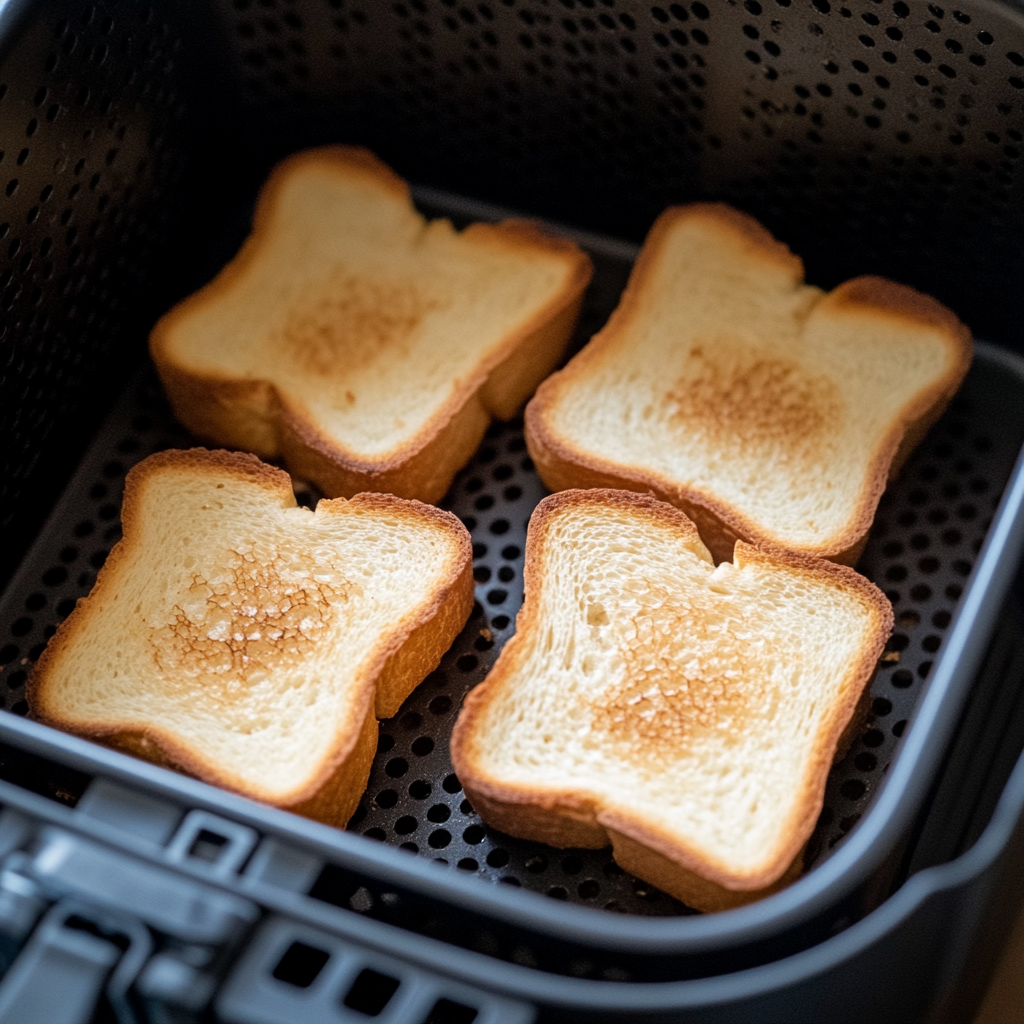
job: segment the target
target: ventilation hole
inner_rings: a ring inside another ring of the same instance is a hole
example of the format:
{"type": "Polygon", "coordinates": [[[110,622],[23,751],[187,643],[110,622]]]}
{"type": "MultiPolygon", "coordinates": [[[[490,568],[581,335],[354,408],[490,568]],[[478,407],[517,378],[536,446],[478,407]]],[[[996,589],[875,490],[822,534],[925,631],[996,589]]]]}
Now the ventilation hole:
{"type": "Polygon", "coordinates": [[[892,734],[898,738],[902,736],[905,730],[907,724],[907,720],[901,720],[893,725],[892,734]]]}
{"type": "Polygon", "coordinates": [[[510,525],[508,521],[504,519],[499,519],[490,524],[490,532],[496,535],[502,535],[509,531],[510,525]]]}
{"type": "Polygon", "coordinates": [[[468,827],[463,834],[463,840],[472,845],[476,845],[483,841],[486,835],[484,827],[475,824],[468,827]]]}
{"type": "Polygon", "coordinates": [[[936,635],[928,635],[922,642],[922,648],[929,653],[935,653],[939,648],[941,644],[941,638],[936,635]]]}
{"type": "Polygon", "coordinates": [[[363,833],[363,836],[369,839],[382,842],[386,840],[387,835],[383,829],[378,827],[374,827],[367,830],[363,833]]]}
{"type": "Polygon", "coordinates": [[[378,752],[386,752],[392,749],[395,743],[394,737],[387,733],[383,733],[379,735],[378,746],[378,752]]]}
{"type": "Polygon", "coordinates": [[[423,800],[430,796],[432,789],[431,782],[424,780],[415,780],[408,788],[409,795],[414,799],[419,800],[423,800]]]}
{"type": "Polygon", "coordinates": [[[855,757],[854,762],[855,766],[860,770],[866,772],[873,772],[877,766],[877,759],[875,755],[867,751],[863,751],[855,757]]]}
{"type": "Polygon", "coordinates": [[[442,849],[447,847],[451,841],[451,834],[445,829],[436,829],[429,834],[428,843],[431,848],[436,849],[442,849]]]}
{"type": "Polygon", "coordinates": [[[61,585],[67,580],[68,576],[67,570],[60,566],[56,566],[47,570],[42,577],[42,582],[46,585],[51,587],[61,585]]]}
{"type": "Polygon", "coordinates": [[[932,617],[932,622],[935,627],[941,629],[947,628],[951,620],[951,614],[947,611],[943,610],[935,613],[932,617]]]}
{"type": "Polygon", "coordinates": [[[456,865],[458,869],[470,872],[476,872],[479,868],[479,863],[473,858],[461,858],[456,865]]]}
{"type": "Polygon", "coordinates": [[[504,547],[501,553],[503,558],[507,560],[515,560],[519,558],[521,554],[521,551],[519,547],[515,545],[509,545],[504,547]]]}
{"type": "Polygon", "coordinates": [[[513,580],[515,576],[514,570],[507,566],[503,566],[498,572],[498,577],[501,582],[507,583],[513,580]]]}
{"type": "Polygon", "coordinates": [[[476,566],[474,569],[474,580],[479,583],[485,583],[489,581],[492,574],[490,568],[483,566],[476,566]]]}
{"type": "Polygon", "coordinates": [[[366,1016],[373,1017],[381,1014],[399,988],[400,980],[365,967],[358,975],[344,998],[344,1006],[366,1016]]]}
{"type": "Polygon", "coordinates": [[[403,815],[395,822],[394,827],[395,832],[400,835],[408,835],[415,831],[418,826],[417,819],[409,815],[403,815]]]}
{"type": "Polygon", "coordinates": [[[11,632],[14,636],[19,637],[24,636],[32,630],[33,626],[33,619],[26,617],[19,617],[13,624],[11,628],[11,632]]]}
{"type": "Polygon", "coordinates": [[[456,663],[458,669],[463,672],[470,672],[477,668],[479,662],[477,656],[470,654],[460,656],[456,663]]]}
{"type": "Polygon", "coordinates": [[[486,556],[488,549],[486,544],[478,543],[473,543],[473,558],[478,559],[486,556]]]}
{"type": "Polygon", "coordinates": [[[399,778],[406,774],[409,766],[407,761],[404,758],[396,757],[389,760],[385,766],[385,773],[392,778],[399,778]]]}
{"type": "Polygon", "coordinates": [[[945,593],[948,598],[955,601],[959,599],[962,593],[962,587],[957,584],[950,584],[945,588],[945,593]]]}
{"type": "Polygon", "coordinates": [[[18,646],[13,644],[8,644],[0,649],[0,666],[6,665],[12,662],[18,657],[20,650],[18,646]]]}
{"type": "Polygon", "coordinates": [[[884,735],[879,729],[870,729],[863,736],[862,741],[865,746],[872,748],[880,746],[884,741],[884,735]]]}
{"type": "Polygon", "coordinates": [[[913,677],[910,671],[903,669],[899,669],[892,674],[891,681],[892,685],[898,688],[906,688],[913,684],[913,677]]]}
{"type": "Polygon", "coordinates": [[[403,714],[399,721],[400,726],[407,730],[413,730],[418,728],[422,723],[422,716],[418,713],[414,711],[408,711],[403,714]]]}
{"type": "Polygon", "coordinates": [[[491,850],[486,857],[486,863],[493,868],[503,868],[509,863],[510,857],[509,853],[504,849],[499,847],[491,850]]]}
{"type": "Polygon", "coordinates": [[[434,748],[434,740],[427,736],[421,736],[412,742],[411,749],[416,756],[422,757],[431,753],[434,748]]]}
{"type": "Polygon", "coordinates": [[[897,619],[897,624],[903,629],[912,629],[919,625],[921,619],[920,614],[915,610],[909,609],[900,613],[897,619]]]}
{"type": "Polygon", "coordinates": [[[930,599],[932,592],[931,588],[925,584],[918,584],[911,588],[910,595],[913,600],[920,602],[924,602],[930,599]]]}
{"type": "Polygon", "coordinates": [[[444,823],[448,820],[451,814],[451,809],[445,804],[438,803],[434,805],[428,810],[427,815],[428,820],[436,824],[444,823]]]}
{"type": "Polygon", "coordinates": [[[429,711],[435,715],[443,715],[450,711],[452,704],[452,700],[446,695],[439,695],[431,700],[428,706],[429,711]]]}
{"type": "Polygon", "coordinates": [[[491,623],[494,628],[501,631],[507,628],[511,621],[508,616],[502,615],[498,615],[491,620],[491,623]]]}
{"type": "Polygon", "coordinates": [[[217,863],[228,843],[227,837],[202,828],[193,841],[189,849],[188,854],[191,858],[208,863],[217,863]]]}
{"type": "Polygon", "coordinates": [[[504,603],[508,596],[508,592],[500,588],[489,591],[487,595],[487,602],[491,605],[499,605],[504,603]]]}
{"type": "Polygon", "coordinates": [[[462,787],[456,775],[454,773],[449,775],[443,780],[442,787],[443,789],[450,794],[455,794],[461,791],[462,787]]]}
{"type": "Polygon", "coordinates": [[[293,942],[274,968],[272,975],[277,980],[299,988],[308,988],[320,973],[331,957],[328,952],[301,942],[293,942]]]}

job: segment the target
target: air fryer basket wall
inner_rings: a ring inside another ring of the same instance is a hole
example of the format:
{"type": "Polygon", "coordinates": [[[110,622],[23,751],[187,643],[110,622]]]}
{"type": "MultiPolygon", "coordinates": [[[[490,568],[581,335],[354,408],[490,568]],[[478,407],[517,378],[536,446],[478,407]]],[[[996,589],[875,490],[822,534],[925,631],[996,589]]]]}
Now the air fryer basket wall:
{"type": "Polygon", "coordinates": [[[303,145],[336,140],[366,143],[411,179],[638,240],[663,205],[699,198],[727,199],[755,214],[806,259],[811,281],[826,286],[858,273],[885,273],[928,290],[953,307],[981,335],[1013,343],[1022,327],[1021,177],[1024,23],[1012,8],[976,1],[953,8],[921,4],[765,2],[654,5],[597,0],[383,3],[345,0],[236,0],[230,3],[8,5],[3,12],[8,41],[0,106],[6,156],[0,167],[3,351],[9,369],[0,388],[6,431],[3,516],[29,530],[39,518],[25,481],[44,483],[80,434],[66,409],[98,410],[105,397],[93,388],[118,376],[124,351],[137,351],[144,327],[169,301],[215,271],[245,234],[248,198],[274,158],[303,145]],[[19,38],[16,21],[32,12],[31,28],[19,38]]]}

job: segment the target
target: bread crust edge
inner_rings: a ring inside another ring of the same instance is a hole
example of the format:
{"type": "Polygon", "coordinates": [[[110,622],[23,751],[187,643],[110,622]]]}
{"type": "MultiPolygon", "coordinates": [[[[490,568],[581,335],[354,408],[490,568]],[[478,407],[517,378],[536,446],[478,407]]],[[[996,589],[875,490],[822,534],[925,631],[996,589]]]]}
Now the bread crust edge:
{"type": "Polygon", "coordinates": [[[313,164],[344,174],[354,171],[366,175],[412,208],[409,186],[376,156],[363,148],[335,145],[301,151],[276,165],[258,194],[252,231],[237,254],[212,281],[177,304],[156,323],[149,337],[150,353],[177,418],[200,439],[270,458],[281,456],[296,475],[311,480],[329,497],[349,497],[362,491],[378,490],[434,503],[446,493],[456,472],[468,461],[492,418],[511,419],[561,359],[572,334],[593,266],[588,255],[571,241],[545,233],[537,223],[515,220],[470,225],[461,234],[494,245],[545,251],[564,259],[568,273],[563,288],[475,368],[417,434],[385,455],[367,458],[324,436],[314,421],[272,381],[198,372],[176,360],[172,340],[178,324],[194,310],[217,301],[222,294],[237,286],[263,251],[276,217],[277,197],[291,174],[313,164]]]}
{"type": "Polygon", "coordinates": [[[519,651],[528,647],[530,635],[539,628],[538,605],[532,595],[541,591],[543,550],[549,520],[563,507],[583,502],[609,502],[658,515],[671,527],[681,528],[688,542],[697,530],[679,510],[648,495],[616,489],[562,490],[539,503],[529,526],[523,575],[525,599],[517,621],[516,634],[509,640],[488,676],[468,694],[452,733],[451,752],[456,772],[475,809],[492,826],[513,835],[562,847],[600,848],[612,843],[614,858],[625,868],[701,911],[715,911],[762,898],[792,882],[800,873],[803,851],[823,806],[825,781],[842,742],[848,738],[851,723],[864,708],[864,694],[893,625],[893,608],[878,588],[847,566],[792,552],[765,551],[739,540],[737,546],[738,567],[753,561],[780,563],[853,590],[876,616],[875,625],[862,648],[861,657],[850,664],[839,699],[821,730],[816,751],[808,760],[801,793],[781,831],[789,837],[760,869],[744,875],[733,874],[622,809],[604,808],[589,795],[552,786],[543,790],[509,784],[491,776],[474,758],[474,730],[491,697],[519,673],[519,651]]]}
{"type": "Polygon", "coordinates": [[[874,276],[855,277],[825,294],[816,307],[855,313],[894,316],[933,327],[942,333],[950,349],[948,374],[910,398],[891,429],[879,443],[868,464],[863,488],[846,528],[816,546],[800,545],[778,538],[728,504],[696,488],[681,486],[657,473],[626,467],[578,448],[558,435],[549,422],[550,411],[558,402],[560,389],[571,385],[575,374],[599,358],[629,326],[633,309],[640,304],[665,237],[679,221],[696,217],[714,220],[739,235],[766,259],[788,266],[803,281],[803,263],[756,220],[724,204],[697,204],[667,209],[652,226],[618,306],[607,323],[567,366],[544,381],[525,410],[527,447],[544,484],[551,490],[598,487],[654,492],[660,499],[680,508],[695,521],[716,562],[731,560],[734,541],[741,538],[761,548],[807,554],[842,564],[855,565],[864,548],[882,493],[928,430],[944,412],[971,365],[973,347],[970,331],[951,311],[936,300],[905,285],[874,276]]]}
{"type": "Polygon", "coordinates": [[[84,725],[67,717],[47,702],[46,676],[80,629],[87,627],[89,597],[116,584],[120,573],[131,568],[136,535],[145,527],[142,521],[143,489],[150,476],[168,466],[236,474],[265,487],[282,499],[282,507],[295,507],[289,474],[246,453],[199,449],[161,451],[136,465],[127,475],[122,512],[123,535],[108,556],[88,597],[80,601],[46,646],[26,684],[26,697],[35,718],[44,724],[90,739],[254,799],[341,827],[348,821],[364,791],[377,745],[377,691],[382,687],[381,704],[393,714],[408,695],[437,665],[468,619],[473,603],[472,548],[470,536],[456,516],[430,505],[375,492],[321,502],[325,514],[346,505],[365,506],[418,517],[451,530],[457,542],[447,579],[442,581],[429,603],[396,628],[386,642],[381,642],[367,659],[361,691],[353,703],[355,728],[348,729],[321,763],[310,770],[308,782],[290,792],[270,794],[223,770],[174,735],[148,724],[115,720],[105,725],[84,725]]]}

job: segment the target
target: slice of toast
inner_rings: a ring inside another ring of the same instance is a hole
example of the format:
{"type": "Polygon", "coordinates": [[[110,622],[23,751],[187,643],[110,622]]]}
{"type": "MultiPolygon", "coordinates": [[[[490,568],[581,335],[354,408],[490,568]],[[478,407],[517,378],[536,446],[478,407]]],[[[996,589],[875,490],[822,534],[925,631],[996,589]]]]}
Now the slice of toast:
{"type": "Polygon", "coordinates": [[[803,264],[756,221],[726,206],[700,204],[667,210],[652,228],[618,307],[606,327],[561,371],[544,382],[527,408],[527,441],[538,470],[548,488],[616,487],[653,492],[688,513],[717,562],[730,557],[735,539],[855,565],[887,482],[948,403],[968,369],[973,351],[968,330],[950,311],[931,298],[881,278],[858,277],[827,293],[803,283],[803,264]]]}
{"type": "Polygon", "coordinates": [[[467,696],[452,737],[453,766],[476,811],[491,825],[510,834],[563,847],[612,847],[620,866],[702,911],[740,906],[781,888],[800,873],[802,851],[820,813],[827,773],[892,627],[892,608],[879,590],[848,567],[805,556],[764,552],[738,541],[734,561],[715,566],[691,521],[673,506],[631,491],[568,490],[542,500],[530,521],[524,571],[525,600],[516,629],[487,678],[467,696]]]}
{"type": "Polygon", "coordinates": [[[177,417],[200,438],[270,459],[282,457],[290,470],[331,497],[373,490],[431,502],[438,501],[479,443],[491,418],[511,419],[561,357],[573,329],[592,267],[589,258],[572,242],[547,236],[530,223],[474,224],[458,233],[446,219],[428,222],[413,208],[407,184],[364,149],[330,147],[302,152],[276,166],[259,196],[252,234],[234,260],[211,283],[164,315],[152,332],[149,348],[177,417]]]}
{"type": "Polygon", "coordinates": [[[138,464],[127,476],[122,514],[123,538],[112,550],[90,595],[80,602],[49,643],[28,683],[28,702],[38,720],[181,770],[228,789],[341,827],[348,821],[365,787],[377,741],[377,717],[391,717],[414,687],[436,666],[472,611],[471,538],[455,516],[428,505],[379,494],[321,501],[314,512],[297,506],[288,475],[250,455],[195,449],[162,452],[138,464]]]}

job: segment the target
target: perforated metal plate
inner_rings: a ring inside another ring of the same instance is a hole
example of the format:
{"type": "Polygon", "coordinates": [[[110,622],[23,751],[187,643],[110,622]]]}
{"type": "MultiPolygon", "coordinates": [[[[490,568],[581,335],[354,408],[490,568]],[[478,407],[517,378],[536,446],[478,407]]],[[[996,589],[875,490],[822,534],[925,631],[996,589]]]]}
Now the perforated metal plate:
{"type": "Polygon", "coordinates": [[[104,362],[126,341],[140,296],[157,298],[161,246],[177,211],[158,202],[180,180],[188,154],[184,146],[184,95],[175,72],[183,37],[159,5],[55,2],[37,5],[38,15],[19,37],[7,18],[0,25],[5,32],[0,70],[0,439],[0,529],[22,512],[19,493],[45,446],[47,433],[64,416],[71,414],[85,387],[94,386],[104,362]]]}
{"type": "MultiPolygon", "coordinates": [[[[681,903],[620,871],[608,851],[562,851],[505,836],[484,825],[465,798],[449,761],[448,738],[463,697],[484,676],[511,632],[522,597],[522,562],[527,522],[535,505],[546,493],[526,453],[521,423],[494,426],[442,504],[461,518],[473,535],[477,602],[469,623],[435,672],[413,693],[395,718],[381,723],[379,746],[366,793],[349,827],[353,830],[464,872],[590,906],[641,915],[676,915],[690,912],[681,903]]],[[[899,623],[872,685],[873,712],[864,732],[829,777],[824,810],[806,856],[809,867],[827,855],[863,813],[890,762],[936,656],[1024,435],[1024,382],[995,359],[978,358],[961,392],[885,495],[860,569],[888,593],[899,623]]],[[[126,469],[152,452],[193,443],[172,418],[151,371],[146,370],[119,403],[0,606],[0,690],[6,709],[25,715],[24,686],[27,674],[60,621],[89,590],[111,546],[120,538],[119,503],[126,469]]],[[[578,345],[602,324],[615,306],[630,264],[599,254],[576,340],[578,345]]],[[[315,496],[300,489],[299,500],[310,504],[315,496]]]]}
{"type": "Polygon", "coordinates": [[[622,236],[638,238],[665,205],[702,197],[731,200],[757,216],[807,260],[815,281],[826,286],[863,272],[883,273],[937,295],[982,335],[1017,345],[1024,306],[1024,172],[1024,18],[1007,4],[960,0],[952,5],[914,0],[693,0],[679,4],[646,0],[219,0],[234,75],[258,125],[273,125],[272,134],[294,148],[312,137],[369,144],[408,177],[622,236]]]}

